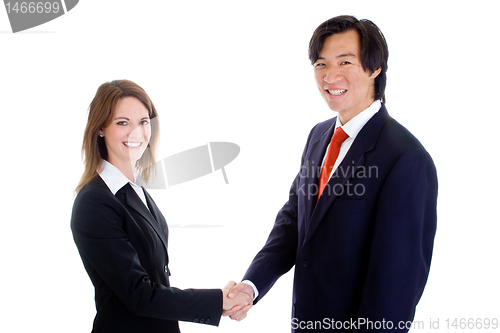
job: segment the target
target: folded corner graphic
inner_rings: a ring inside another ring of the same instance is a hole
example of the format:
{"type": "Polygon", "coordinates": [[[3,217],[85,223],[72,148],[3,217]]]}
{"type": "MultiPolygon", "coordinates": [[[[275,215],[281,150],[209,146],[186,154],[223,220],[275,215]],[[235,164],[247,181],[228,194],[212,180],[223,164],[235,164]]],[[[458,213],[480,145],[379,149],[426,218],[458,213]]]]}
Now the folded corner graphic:
{"type": "Polygon", "coordinates": [[[79,0],[57,0],[47,1],[33,0],[35,1],[4,0],[4,3],[13,33],[29,29],[39,25],[43,24],[63,15],[75,7],[79,0]]]}
{"type": "Polygon", "coordinates": [[[157,174],[153,181],[145,187],[149,189],[166,189],[168,187],[186,182],[207,175],[220,169],[221,170],[226,184],[228,184],[228,179],[224,167],[235,159],[238,155],[240,151],[240,147],[234,143],[226,142],[210,142],[205,145],[187,150],[168,157],[156,163],[157,167],[157,174]]]}

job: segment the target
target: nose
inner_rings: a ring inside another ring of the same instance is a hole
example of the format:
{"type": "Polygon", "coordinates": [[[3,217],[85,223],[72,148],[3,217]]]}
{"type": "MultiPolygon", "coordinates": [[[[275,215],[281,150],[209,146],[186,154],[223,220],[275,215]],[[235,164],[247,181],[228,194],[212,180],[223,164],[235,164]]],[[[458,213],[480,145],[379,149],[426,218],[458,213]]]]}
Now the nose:
{"type": "Polygon", "coordinates": [[[338,80],[341,77],[339,73],[335,69],[331,68],[325,73],[325,75],[323,79],[326,83],[331,84],[338,80]]]}
{"type": "Polygon", "coordinates": [[[129,135],[129,138],[139,139],[143,137],[144,131],[144,130],[142,125],[138,125],[134,128],[133,128],[129,135]]]}

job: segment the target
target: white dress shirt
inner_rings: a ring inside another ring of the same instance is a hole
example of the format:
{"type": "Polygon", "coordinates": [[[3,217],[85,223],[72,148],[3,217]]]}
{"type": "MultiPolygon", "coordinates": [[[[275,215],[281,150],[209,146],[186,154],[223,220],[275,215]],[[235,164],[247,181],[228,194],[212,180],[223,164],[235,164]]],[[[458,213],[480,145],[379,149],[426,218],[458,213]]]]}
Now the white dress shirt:
{"type": "MultiPolygon", "coordinates": [[[[354,117],[344,125],[342,125],[338,116],[336,121],[335,128],[340,127],[343,129],[345,133],[349,136],[341,145],[340,151],[331,173],[330,179],[346,155],[356,137],[367,122],[380,110],[381,106],[381,100],[375,100],[368,108],[364,110],[354,117]]],[[[255,294],[254,299],[259,295],[259,293],[256,287],[252,282],[248,280],[244,280],[243,283],[250,285],[253,289],[255,294]]],[[[326,157],[326,152],[328,151],[329,145],[328,146],[323,159],[322,166],[326,157]]]]}
{"type": "Polygon", "coordinates": [[[144,192],[143,188],[140,186],[145,185],[144,180],[136,173],[134,171],[134,182],[132,182],[117,168],[112,164],[105,160],[103,160],[99,172],[100,176],[114,195],[124,186],[127,184],[130,184],[146,207],[149,209],[144,192]]]}
{"type": "MultiPolygon", "coordinates": [[[[380,110],[381,106],[380,100],[375,100],[369,107],[354,117],[344,125],[342,125],[338,116],[336,122],[335,129],[340,126],[349,137],[342,143],[340,149],[339,154],[330,174],[330,179],[338,168],[338,167],[345,157],[351,146],[354,140],[358,134],[367,122],[380,110]]],[[[322,163],[323,166],[326,156],[326,152],[322,163]]],[[[329,144],[326,150],[327,153],[329,146],[329,144]]]]}

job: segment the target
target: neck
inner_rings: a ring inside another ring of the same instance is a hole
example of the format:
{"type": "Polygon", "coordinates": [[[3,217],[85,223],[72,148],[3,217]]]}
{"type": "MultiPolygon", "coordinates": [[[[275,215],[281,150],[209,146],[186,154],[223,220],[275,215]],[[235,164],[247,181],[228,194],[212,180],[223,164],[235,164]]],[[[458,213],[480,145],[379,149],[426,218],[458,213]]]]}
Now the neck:
{"type": "Polygon", "coordinates": [[[356,116],[369,107],[373,104],[374,100],[371,100],[358,109],[354,111],[351,111],[347,110],[342,112],[338,112],[338,116],[339,120],[342,125],[343,126],[356,116]]]}

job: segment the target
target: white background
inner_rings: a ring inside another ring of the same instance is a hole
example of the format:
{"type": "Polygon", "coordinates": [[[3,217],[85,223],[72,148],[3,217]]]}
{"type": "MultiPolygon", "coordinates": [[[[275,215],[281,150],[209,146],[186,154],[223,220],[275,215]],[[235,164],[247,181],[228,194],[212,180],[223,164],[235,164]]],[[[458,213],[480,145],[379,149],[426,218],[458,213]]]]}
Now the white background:
{"type": "MultiPolygon", "coordinates": [[[[390,49],[387,94],[388,112],[417,136],[434,158],[439,178],[438,227],[430,276],[414,320],[423,321],[428,332],[430,320],[440,320],[440,331],[446,331],[446,318],[500,318],[498,254],[499,248],[498,112],[499,78],[498,5],[495,1],[246,1],[169,1],[83,0],[71,11],[52,22],[12,35],[6,12],[0,8],[0,107],[2,119],[1,203],[2,225],[0,234],[1,298],[0,331],[5,332],[90,332],[95,311],[92,285],[79,258],[69,227],[74,190],[83,170],[80,153],[88,106],[101,82],[125,78],[135,81],[149,93],[161,116],[161,158],[213,141],[231,141],[241,146],[241,153],[226,169],[230,185],[225,185],[221,171],[165,190],[150,191],[171,226],[169,246],[173,285],[179,287],[222,287],[229,279],[239,280],[268,236],[276,214],[287,199],[288,189],[299,167],[301,153],[311,126],[334,115],[317,92],[307,54],[309,39],[316,27],[325,20],[344,13],[373,20],[385,34],[390,49]],[[192,223],[208,227],[189,228],[192,223]]],[[[182,332],[290,332],[292,273],[286,274],[240,324],[223,317],[219,328],[181,322],[182,332]]]]}

